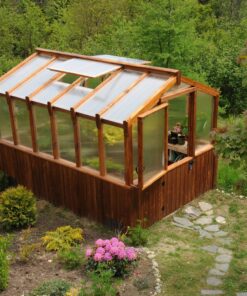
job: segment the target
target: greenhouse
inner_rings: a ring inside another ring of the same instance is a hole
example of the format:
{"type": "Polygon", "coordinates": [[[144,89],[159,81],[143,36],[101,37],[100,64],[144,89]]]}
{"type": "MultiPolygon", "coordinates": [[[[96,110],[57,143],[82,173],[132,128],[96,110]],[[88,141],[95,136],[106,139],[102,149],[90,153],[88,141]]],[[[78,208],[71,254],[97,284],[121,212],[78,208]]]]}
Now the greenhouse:
{"type": "Polygon", "coordinates": [[[147,218],[149,225],[160,219],[214,186],[217,167],[217,160],[210,134],[217,125],[217,114],[219,95],[217,90],[182,76],[179,70],[150,66],[148,61],[107,55],[87,56],[36,48],[36,52],[0,78],[0,169],[34,191],[37,196],[47,199],[55,204],[67,207],[79,214],[112,226],[123,226],[135,224],[136,220],[147,218]]]}

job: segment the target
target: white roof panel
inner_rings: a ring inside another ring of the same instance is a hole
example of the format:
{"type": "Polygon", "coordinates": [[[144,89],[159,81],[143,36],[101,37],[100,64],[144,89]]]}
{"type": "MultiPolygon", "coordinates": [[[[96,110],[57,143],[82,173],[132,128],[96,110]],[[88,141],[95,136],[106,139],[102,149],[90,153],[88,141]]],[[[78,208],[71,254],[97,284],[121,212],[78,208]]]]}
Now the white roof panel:
{"type": "Polygon", "coordinates": [[[12,88],[39,68],[41,67],[49,61],[52,57],[39,55],[35,57],[21,67],[12,74],[4,79],[5,80],[0,81],[0,93],[4,93],[12,88]]]}
{"type": "Polygon", "coordinates": [[[90,77],[92,78],[99,77],[106,74],[114,71],[120,68],[122,66],[110,64],[102,62],[98,62],[89,60],[86,60],[75,58],[72,59],[70,59],[59,65],[53,65],[49,67],[49,69],[54,71],[72,74],[80,76],[90,77]]]}
{"type": "Polygon", "coordinates": [[[93,89],[88,88],[80,86],[76,86],[68,92],[66,93],[52,105],[55,107],[57,107],[69,111],[71,107],[72,107],[77,103],[87,94],[93,90],[93,89]]]}
{"type": "Polygon", "coordinates": [[[98,91],[87,101],[76,110],[76,112],[89,115],[94,116],[98,113],[110,103],[120,94],[127,88],[142,75],[142,73],[133,71],[123,71],[118,74],[98,91]]]}
{"type": "Polygon", "coordinates": [[[146,77],[142,80],[132,89],[118,102],[109,109],[106,113],[102,115],[102,118],[108,120],[118,123],[123,123],[123,121],[128,119],[131,115],[133,113],[140,107],[145,104],[148,99],[158,90],[166,83],[167,77],[164,77],[151,75],[146,77]]]}
{"type": "Polygon", "coordinates": [[[95,57],[103,58],[105,59],[112,60],[118,62],[122,62],[138,64],[149,64],[150,62],[151,61],[147,61],[139,59],[124,57],[117,56],[111,55],[103,54],[101,55],[95,55],[95,57]]]}

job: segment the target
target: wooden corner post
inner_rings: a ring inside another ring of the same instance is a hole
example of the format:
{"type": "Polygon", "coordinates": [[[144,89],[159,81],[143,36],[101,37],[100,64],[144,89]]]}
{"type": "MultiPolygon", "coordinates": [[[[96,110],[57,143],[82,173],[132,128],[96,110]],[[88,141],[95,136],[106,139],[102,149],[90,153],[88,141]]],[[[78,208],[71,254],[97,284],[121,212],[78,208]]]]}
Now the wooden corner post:
{"type": "Polygon", "coordinates": [[[96,115],[96,124],[98,131],[98,142],[99,160],[99,166],[100,174],[101,176],[105,176],[106,174],[105,155],[104,141],[103,134],[103,126],[99,115],[96,115]]]}
{"type": "Polygon", "coordinates": [[[189,94],[189,96],[188,100],[189,100],[188,119],[189,134],[188,137],[188,156],[194,157],[195,155],[195,150],[196,132],[196,93],[195,91],[189,94]]]}
{"type": "Polygon", "coordinates": [[[75,154],[76,160],[76,166],[79,167],[81,166],[81,150],[80,133],[80,129],[79,125],[78,118],[74,109],[72,107],[71,109],[71,116],[73,125],[74,137],[75,154]]]}
{"type": "Polygon", "coordinates": [[[31,135],[32,144],[33,152],[38,152],[37,138],[37,134],[35,118],[33,110],[33,106],[31,101],[30,101],[29,97],[26,97],[26,101],[27,107],[29,114],[30,127],[31,135]]]}
{"type": "Polygon", "coordinates": [[[130,185],[133,184],[133,154],[132,135],[132,125],[129,125],[127,121],[124,121],[124,155],[125,171],[124,169],[125,175],[125,181],[126,185],[130,185]]]}
{"type": "Polygon", "coordinates": [[[17,145],[19,144],[19,138],[17,130],[17,124],[15,116],[14,105],[13,101],[10,96],[8,92],[6,92],[6,98],[8,105],[11,126],[13,139],[14,144],[17,145]]]}

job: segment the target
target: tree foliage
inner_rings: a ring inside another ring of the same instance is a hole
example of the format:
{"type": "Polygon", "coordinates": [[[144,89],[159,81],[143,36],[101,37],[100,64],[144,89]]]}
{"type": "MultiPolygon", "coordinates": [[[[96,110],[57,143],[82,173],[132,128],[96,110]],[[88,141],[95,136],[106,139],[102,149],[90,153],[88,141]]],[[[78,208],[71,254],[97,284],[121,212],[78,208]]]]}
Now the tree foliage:
{"type": "Polygon", "coordinates": [[[224,107],[225,114],[239,114],[247,108],[247,92],[246,65],[240,58],[243,54],[247,38],[247,2],[243,0],[157,0],[153,1],[143,0],[123,0],[119,1],[111,0],[19,0],[0,0],[0,74],[5,72],[20,60],[29,55],[38,46],[87,54],[95,54],[104,53],[134,57],[150,60],[156,65],[181,69],[183,74],[207,83],[221,90],[221,106],[224,107]]]}

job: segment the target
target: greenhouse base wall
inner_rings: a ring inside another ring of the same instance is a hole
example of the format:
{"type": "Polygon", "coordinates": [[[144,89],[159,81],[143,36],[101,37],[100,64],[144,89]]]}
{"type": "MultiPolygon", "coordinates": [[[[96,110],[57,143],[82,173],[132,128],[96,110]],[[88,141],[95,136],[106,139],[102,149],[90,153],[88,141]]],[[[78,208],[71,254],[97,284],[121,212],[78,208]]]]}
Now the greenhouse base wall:
{"type": "Polygon", "coordinates": [[[38,153],[34,153],[23,147],[17,146],[0,141],[0,169],[10,176],[16,179],[17,183],[24,185],[35,193],[37,197],[47,200],[56,206],[60,206],[71,210],[75,213],[79,215],[101,223],[113,228],[120,228],[128,226],[134,226],[138,219],[142,219],[146,218],[146,226],[149,226],[178,209],[182,206],[210,189],[214,188],[215,184],[217,169],[217,158],[212,148],[195,157],[193,160],[189,159],[183,162],[179,165],[169,170],[166,174],[144,190],[142,191],[135,187],[125,187],[86,173],[76,168],[67,166],[59,162],[59,160],[55,161],[38,153]]]}

